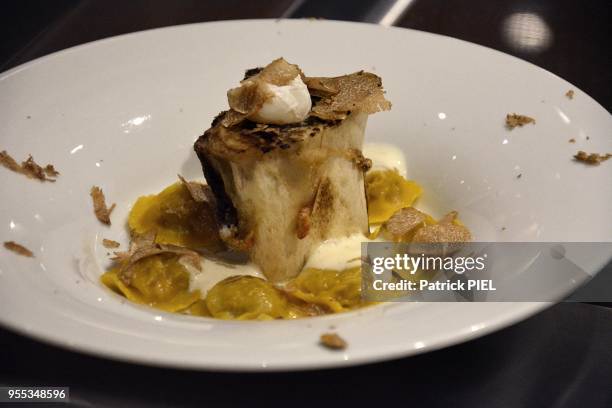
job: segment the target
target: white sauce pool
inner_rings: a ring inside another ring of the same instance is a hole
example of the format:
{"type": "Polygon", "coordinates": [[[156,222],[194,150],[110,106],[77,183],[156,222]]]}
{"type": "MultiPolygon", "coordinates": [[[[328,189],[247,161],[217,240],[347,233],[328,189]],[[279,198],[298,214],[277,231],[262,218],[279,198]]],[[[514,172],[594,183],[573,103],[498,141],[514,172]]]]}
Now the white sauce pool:
{"type": "Polygon", "coordinates": [[[263,274],[257,266],[250,262],[240,262],[230,263],[230,260],[224,261],[207,258],[201,258],[201,272],[191,267],[186,268],[190,271],[190,290],[194,290],[199,289],[203,297],[208,291],[217,283],[229,277],[238,275],[243,276],[254,276],[264,278],[263,274]]]}
{"type": "Polygon", "coordinates": [[[363,156],[372,160],[373,164],[372,170],[376,170],[397,169],[402,177],[407,177],[407,171],[406,160],[403,152],[394,145],[382,143],[365,143],[363,150],[363,156]]]}
{"type": "Polygon", "coordinates": [[[343,270],[360,265],[361,249],[361,243],[369,240],[360,233],[357,233],[345,238],[330,239],[323,242],[319,245],[311,255],[305,264],[305,268],[327,269],[336,270],[343,270]]]}

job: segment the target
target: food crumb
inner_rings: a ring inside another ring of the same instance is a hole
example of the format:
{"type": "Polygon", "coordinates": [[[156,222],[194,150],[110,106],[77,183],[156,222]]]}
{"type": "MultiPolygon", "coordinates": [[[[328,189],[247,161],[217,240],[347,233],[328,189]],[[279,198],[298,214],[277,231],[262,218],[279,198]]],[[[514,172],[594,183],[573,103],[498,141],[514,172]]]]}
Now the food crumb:
{"type": "Polygon", "coordinates": [[[347,158],[353,162],[354,162],[356,166],[364,172],[366,172],[372,167],[372,163],[371,159],[364,157],[362,153],[359,149],[349,149],[347,152],[347,158]]]}
{"type": "Polygon", "coordinates": [[[420,227],[425,226],[427,217],[424,213],[412,207],[405,207],[395,212],[383,225],[386,232],[388,232],[393,240],[399,240],[403,236],[414,233],[420,227]]]}
{"type": "MultiPolygon", "coordinates": [[[[21,166],[23,174],[29,177],[38,179],[42,181],[46,181],[47,179],[44,169],[34,161],[33,157],[30,155],[26,161],[22,162],[21,166]]],[[[54,180],[48,180],[51,181],[56,181],[54,180]]]]}
{"type": "Polygon", "coordinates": [[[0,162],[3,166],[12,171],[16,172],[21,173],[22,170],[20,165],[4,150],[0,152],[0,162]]]}
{"type": "Polygon", "coordinates": [[[574,95],[574,91],[570,89],[571,90],[568,90],[565,94],[565,96],[569,99],[573,99],[574,95]]]}
{"type": "Polygon", "coordinates": [[[312,210],[310,206],[306,206],[301,209],[298,213],[296,224],[296,234],[298,239],[304,239],[308,234],[310,230],[310,216],[312,210]]]}
{"type": "Polygon", "coordinates": [[[573,138],[572,138],[567,141],[570,143],[574,143],[577,141],[573,138]]]}
{"type": "Polygon", "coordinates": [[[110,216],[112,212],[116,205],[113,204],[108,208],[105,201],[105,197],[102,190],[98,186],[93,186],[90,191],[90,195],[93,201],[94,211],[97,219],[101,222],[107,225],[111,225],[110,216]]]}
{"type": "Polygon", "coordinates": [[[530,123],[535,124],[535,119],[525,115],[516,114],[515,112],[511,114],[507,114],[505,123],[507,128],[511,130],[518,126],[518,128],[530,123]]]}
{"type": "Polygon", "coordinates": [[[31,251],[25,247],[13,241],[7,241],[3,244],[6,249],[7,249],[17,254],[27,257],[34,257],[34,255],[32,251],[31,251]]]}
{"type": "Polygon", "coordinates": [[[153,230],[144,234],[133,236],[127,251],[119,252],[115,252],[115,257],[111,259],[119,262],[120,267],[117,273],[120,280],[127,285],[131,284],[134,272],[132,268],[143,259],[161,254],[174,254],[181,260],[198,270],[201,270],[201,259],[199,253],[193,250],[183,247],[173,245],[156,243],[155,240],[156,234],[153,230]]]}
{"type": "Polygon", "coordinates": [[[468,242],[472,240],[471,232],[463,225],[455,223],[458,216],[458,211],[452,211],[441,219],[435,225],[427,225],[417,230],[413,238],[413,242],[424,243],[451,243],[468,242]]]}
{"type": "Polygon", "coordinates": [[[578,151],[574,156],[575,160],[591,165],[598,165],[602,162],[607,160],[611,158],[612,154],[610,153],[605,154],[591,153],[590,154],[583,151],[578,151]]]}
{"type": "Polygon", "coordinates": [[[45,181],[55,182],[59,172],[55,170],[54,166],[48,163],[44,168],[36,163],[31,155],[19,165],[15,160],[7,151],[4,150],[0,152],[0,164],[1,164],[8,169],[14,172],[22,174],[31,179],[37,179],[44,182],[45,181]]]}
{"type": "Polygon", "coordinates": [[[198,182],[188,181],[183,177],[179,173],[177,176],[181,182],[187,189],[192,198],[196,202],[201,203],[211,201],[207,196],[207,186],[203,184],[198,182]]]}
{"type": "Polygon", "coordinates": [[[106,248],[118,248],[120,245],[120,243],[116,241],[104,238],[102,241],[102,245],[106,248]]]}
{"type": "Polygon", "coordinates": [[[52,164],[47,164],[43,169],[44,172],[47,176],[56,178],[60,173],[56,170],[52,164]]]}
{"type": "Polygon", "coordinates": [[[347,348],[347,342],[343,339],[336,333],[325,333],[320,336],[320,344],[327,348],[335,350],[341,350],[347,348]]]}

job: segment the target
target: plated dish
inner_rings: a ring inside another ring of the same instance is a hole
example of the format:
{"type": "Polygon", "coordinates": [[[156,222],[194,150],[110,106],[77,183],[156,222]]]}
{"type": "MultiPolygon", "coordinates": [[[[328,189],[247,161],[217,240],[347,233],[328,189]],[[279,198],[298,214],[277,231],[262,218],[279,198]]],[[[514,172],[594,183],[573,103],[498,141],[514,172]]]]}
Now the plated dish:
{"type": "MultiPolygon", "coordinates": [[[[129,251],[115,252],[115,264],[100,278],[103,285],[132,301],[167,311],[214,318],[245,320],[291,319],[344,312],[370,305],[361,294],[361,242],[388,239],[397,242],[439,242],[470,241],[471,233],[458,221],[456,211],[439,221],[412,206],[423,190],[419,185],[406,179],[402,153],[392,146],[378,146],[377,162],[373,163],[364,144],[367,115],[390,109],[391,103],[385,99],[380,76],[362,71],[337,77],[307,77],[298,66],[279,58],[264,67],[248,69],[239,86],[228,91],[229,109],[221,112],[194,145],[208,184],[181,179],[156,195],[140,197],[131,209],[127,222],[131,239],[129,251]]],[[[109,223],[109,215],[105,213],[102,222],[109,223]]],[[[115,249],[119,242],[105,245],[115,249]]]]}
{"type": "MultiPolygon", "coordinates": [[[[170,313],[133,302],[103,286],[99,278],[117,266],[108,258],[114,251],[125,252],[133,230],[147,225],[146,213],[161,197],[192,200],[191,182],[204,181],[201,162],[192,151],[195,139],[226,104],[225,91],[236,87],[241,69],[265,65],[282,55],[312,77],[337,77],[361,69],[383,79],[392,110],[374,115],[369,121],[363,155],[375,165],[365,176],[371,187],[388,185],[382,172],[391,170],[400,184],[416,179],[423,191],[415,205],[437,221],[455,209],[475,239],[482,241],[612,241],[609,204],[612,194],[608,161],[592,167],[572,160],[577,151],[602,154],[612,150],[608,136],[612,127],[609,113],[574,86],[528,63],[478,46],[430,34],[357,24],[316,21],[241,21],[184,26],[129,35],[74,48],[16,68],[0,76],[0,101],[12,109],[2,112],[2,147],[18,161],[31,154],[42,166],[49,162],[60,173],[55,182],[37,182],[3,169],[3,189],[8,192],[0,210],[3,241],[18,244],[31,251],[34,258],[4,252],[0,260],[0,311],[0,323],[17,331],[64,346],[104,356],[157,365],[211,369],[298,369],[355,364],[427,351],[472,338],[524,318],[547,305],[539,303],[427,304],[391,303],[334,313],[297,319],[277,319],[275,314],[255,313],[256,323],[170,313]],[[92,214],[92,186],[101,187],[111,225],[101,224],[92,214]],[[349,346],[335,353],[318,345],[321,333],[338,332],[349,346]],[[536,119],[509,131],[505,121],[510,112],[536,119]],[[355,42],[361,44],[363,52],[337,54],[355,42]],[[245,29],[259,41],[244,45],[245,29]],[[217,64],[206,63],[206,55],[220,56],[217,64]],[[222,37],[223,43],[201,40],[222,37]],[[572,100],[564,94],[573,89],[572,100]]],[[[277,263],[274,256],[260,251],[255,268],[243,263],[239,275],[255,275],[268,269],[267,281],[290,281],[319,254],[313,243],[300,257],[283,259],[291,268],[260,267],[268,262],[277,263]]],[[[239,216],[234,224],[223,221],[213,232],[227,226],[225,238],[248,244],[249,230],[239,216]]],[[[273,231],[295,245],[304,245],[316,235],[305,224],[289,231],[273,231]]],[[[363,222],[364,201],[351,200],[351,213],[357,214],[356,231],[363,235],[369,224],[379,224],[394,213],[363,222]]],[[[225,178],[223,157],[200,142],[200,158],[225,178]]],[[[610,254],[603,253],[580,262],[583,269],[593,274],[607,262],[610,254]]],[[[230,198],[233,208],[249,214],[250,208],[236,203],[250,192],[238,189],[230,198]]],[[[294,221],[309,219],[300,202],[286,215],[294,221]]],[[[220,272],[218,279],[200,283],[207,291],[227,277],[220,272]]],[[[348,174],[360,178],[355,162],[345,159],[348,174]]],[[[273,222],[279,211],[261,215],[277,228],[287,224],[273,222]]],[[[189,240],[171,229],[155,235],[189,240]]],[[[222,317],[239,318],[244,314],[232,312],[222,317]]],[[[255,204],[256,213],[267,207],[255,204]]],[[[206,300],[202,289],[197,300],[206,300]]]]}

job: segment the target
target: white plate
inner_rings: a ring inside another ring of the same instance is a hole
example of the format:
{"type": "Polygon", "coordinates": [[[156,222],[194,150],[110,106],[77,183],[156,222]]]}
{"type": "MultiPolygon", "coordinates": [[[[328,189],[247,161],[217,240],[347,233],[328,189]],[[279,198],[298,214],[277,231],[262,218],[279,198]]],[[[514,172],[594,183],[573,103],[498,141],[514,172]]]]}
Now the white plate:
{"type": "MultiPolygon", "coordinates": [[[[73,48],[18,67],[0,76],[0,147],[20,159],[30,153],[41,163],[53,163],[62,173],[56,184],[41,184],[0,169],[3,190],[0,205],[1,241],[15,240],[34,250],[36,259],[21,258],[3,250],[0,260],[0,323],[21,333],[62,346],[103,356],[155,365],[228,370],[299,369],[349,365],[415,354],[467,340],[513,323],[546,307],[546,303],[418,304],[390,304],[345,314],[297,321],[231,322],[166,314],[128,303],[99,285],[98,279],[106,262],[106,252],[99,244],[102,237],[127,241],[122,222],[137,195],[154,192],[175,180],[177,172],[189,177],[200,177],[199,165],[192,151],[192,142],[208,126],[213,116],[226,106],[225,90],[235,85],[246,68],[264,64],[279,56],[299,64],[308,75],[335,75],[365,69],[381,74],[394,109],[370,118],[367,140],[393,142],[402,148],[408,157],[409,175],[425,187],[424,205],[440,210],[458,209],[479,240],[542,241],[612,241],[612,162],[591,168],[570,160],[577,149],[598,152],[612,152],[612,122],[610,114],[588,96],[565,81],[533,65],[492,50],[445,37],[408,30],[330,21],[266,21],[221,22],[174,27],[122,36],[73,48]],[[102,186],[109,200],[118,203],[112,228],[103,227],[94,219],[88,192],[92,185],[102,186]],[[346,352],[331,352],[316,345],[320,334],[333,325],[350,344],[346,352]],[[524,113],[537,118],[537,125],[509,131],[503,127],[507,112],[524,113]],[[568,89],[576,90],[573,101],[563,96],[568,89]]],[[[609,254],[591,260],[585,269],[593,273],[607,261],[609,254]]]]}

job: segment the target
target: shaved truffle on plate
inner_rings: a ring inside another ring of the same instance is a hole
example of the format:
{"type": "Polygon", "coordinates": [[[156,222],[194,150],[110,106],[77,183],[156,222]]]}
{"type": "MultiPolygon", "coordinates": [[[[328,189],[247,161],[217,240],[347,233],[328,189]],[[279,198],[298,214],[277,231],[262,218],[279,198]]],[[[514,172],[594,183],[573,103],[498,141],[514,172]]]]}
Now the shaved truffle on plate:
{"type": "Polygon", "coordinates": [[[34,257],[34,253],[22,245],[19,244],[13,241],[8,241],[3,244],[6,249],[11,251],[22,256],[29,257],[34,257]]]}
{"type": "Polygon", "coordinates": [[[20,173],[22,172],[22,170],[21,166],[17,163],[13,157],[9,155],[7,151],[1,151],[0,154],[0,163],[6,168],[12,171],[20,173]]]}
{"type": "Polygon", "coordinates": [[[115,207],[115,204],[113,204],[108,208],[105,201],[105,197],[103,191],[98,186],[93,186],[90,191],[90,195],[92,198],[94,210],[95,215],[98,220],[104,224],[111,225],[110,215],[115,207]]]}
{"type": "Polygon", "coordinates": [[[468,242],[472,239],[470,231],[464,226],[456,222],[458,214],[456,211],[452,211],[441,219],[437,224],[425,226],[417,231],[413,238],[414,242],[427,243],[445,243],[468,242]]]}
{"type": "Polygon", "coordinates": [[[531,117],[525,115],[521,115],[514,113],[510,114],[507,114],[506,119],[506,127],[511,130],[518,126],[521,127],[525,125],[530,123],[535,125],[535,119],[531,117]]]}
{"type": "Polygon", "coordinates": [[[137,235],[132,238],[128,251],[124,252],[116,252],[114,260],[118,261],[120,265],[118,274],[120,279],[126,284],[130,284],[133,277],[133,267],[142,260],[149,257],[161,254],[173,254],[183,259],[189,264],[197,270],[201,270],[200,256],[198,252],[187,248],[168,244],[160,244],[155,242],[155,232],[142,235],[137,235]]]}
{"type": "Polygon", "coordinates": [[[341,350],[346,349],[347,345],[348,345],[346,341],[336,333],[325,333],[320,336],[320,344],[329,349],[336,350],[341,350]]]}
{"type": "Polygon", "coordinates": [[[396,211],[384,225],[384,235],[385,237],[394,241],[398,241],[404,239],[409,239],[411,235],[420,228],[424,226],[427,218],[426,214],[412,207],[407,207],[396,211]]]}
{"type": "Polygon", "coordinates": [[[110,249],[117,248],[120,246],[120,243],[116,241],[108,239],[103,239],[102,241],[102,245],[106,248],[110,249]]]}
{"type": "Polygon", "coordinates": [[[31,179],[37,179],[44,182],[45,181],[55,182],[59,173],[52,164],[47,164],[44,168],[36,163],[30,154],[27,159],[20,164],[19,164],[5,151],[0,151],[0,164],[14,172],[22,174],[31,179]]]}
{"type": "Polygon", "coordinates": [[[603,162],[611,158],[612,154],[610,153],[605,154],[591,153],[590,154],[583,151],[578,151],[574,156],[575,160],[591,165],[598,165],[603,162]]]}

